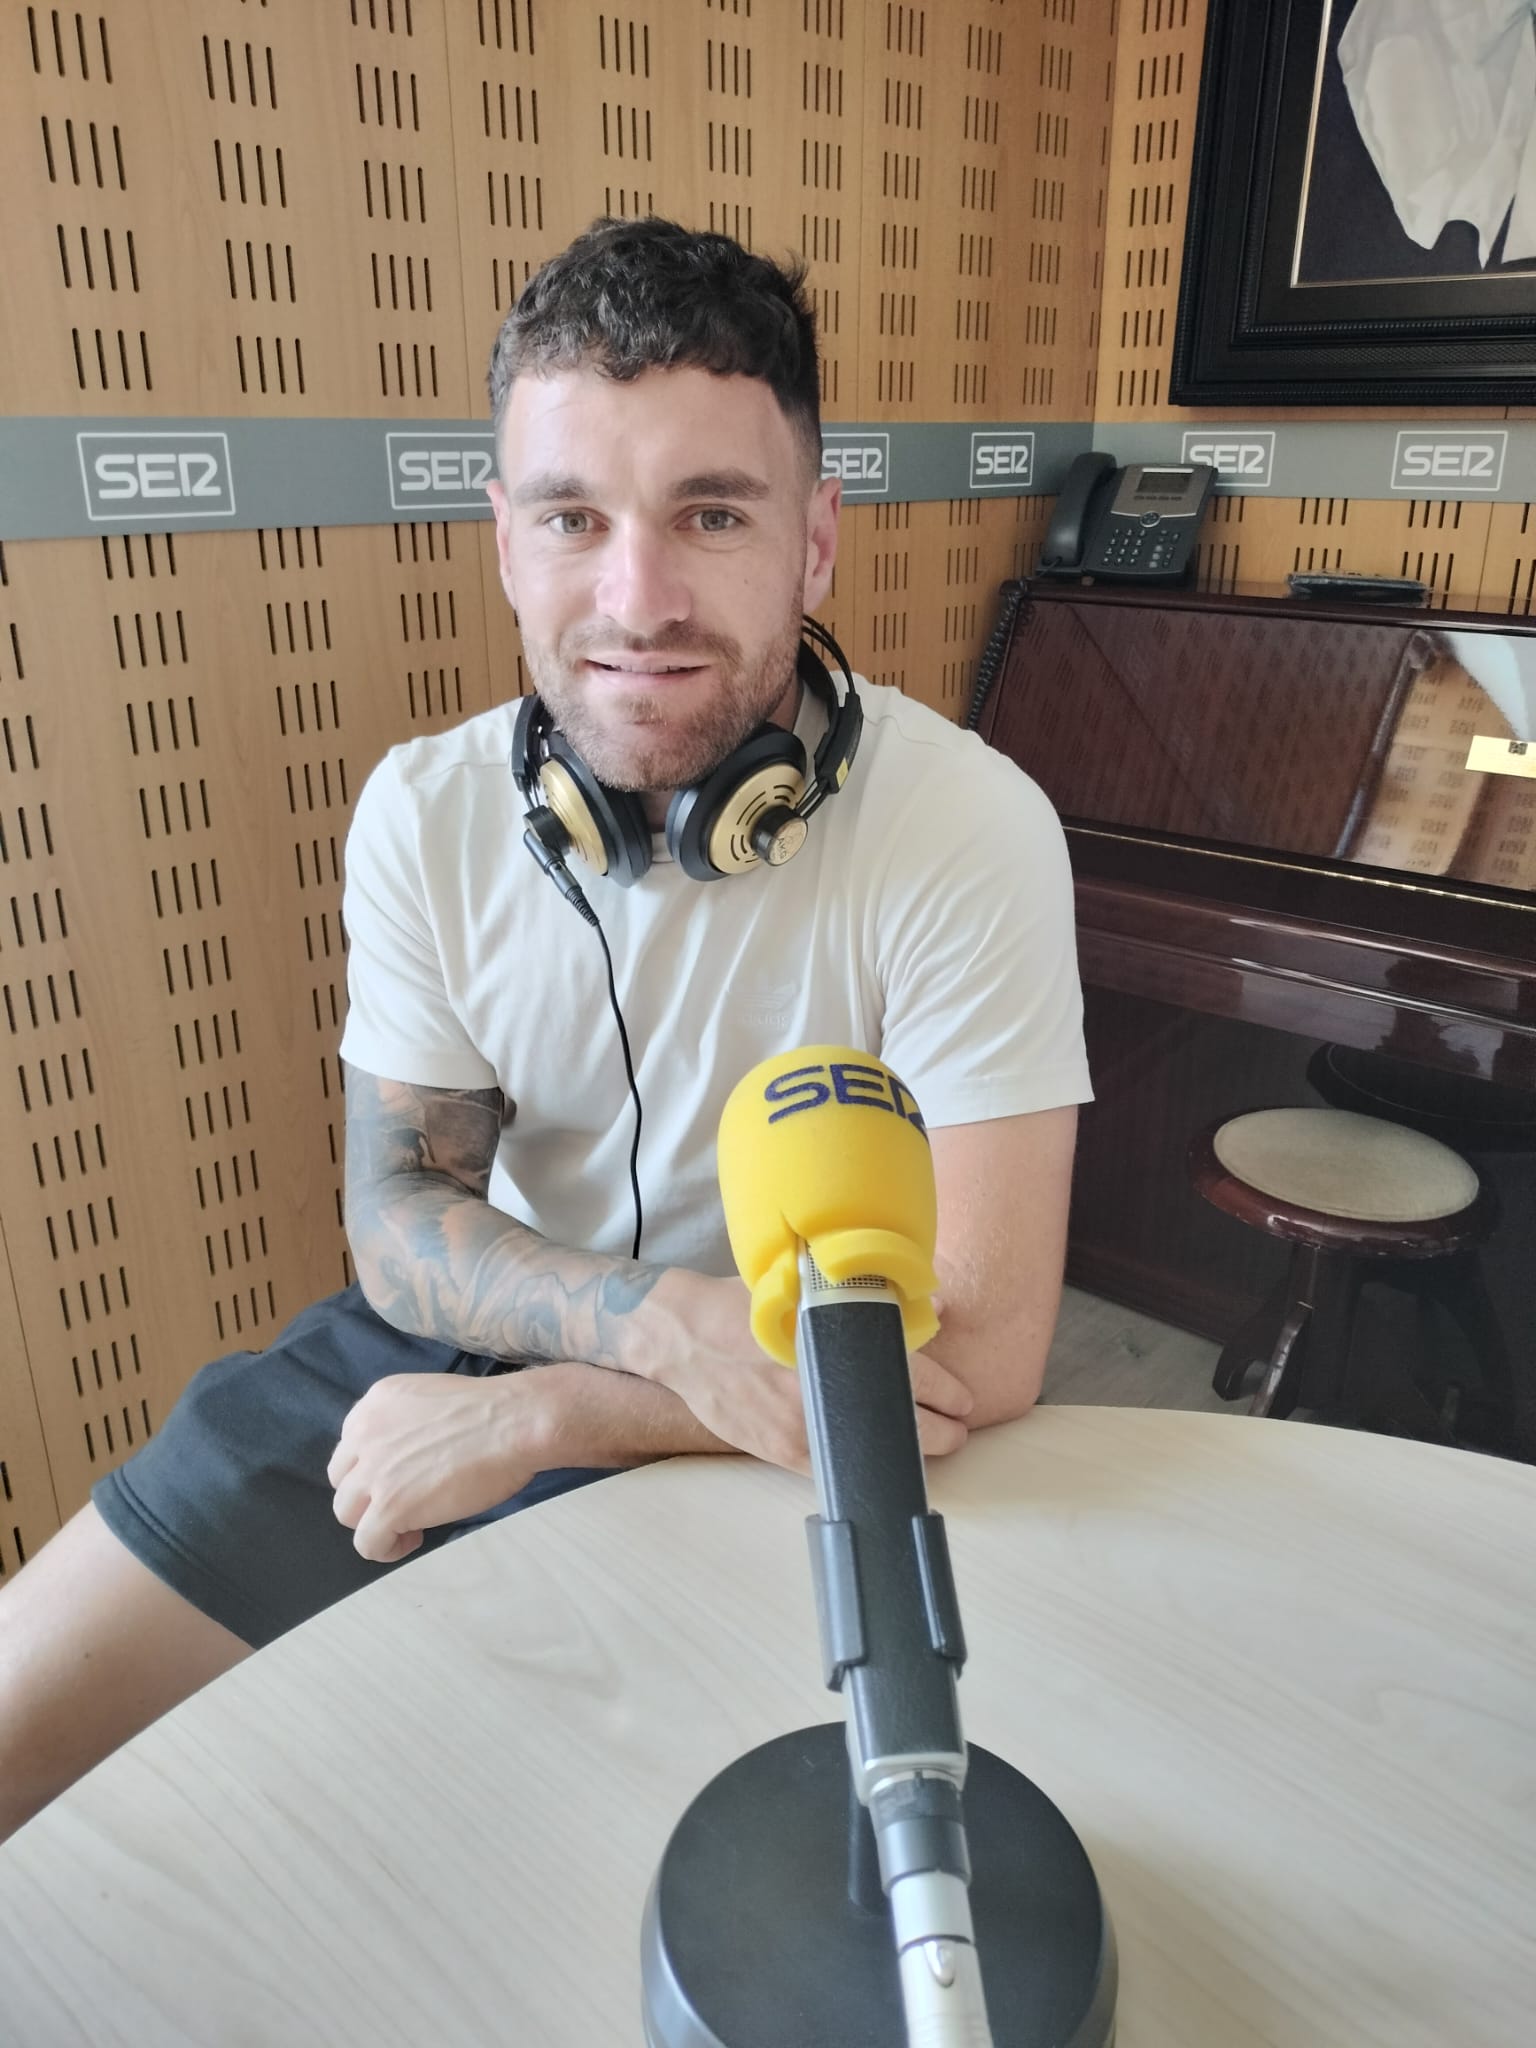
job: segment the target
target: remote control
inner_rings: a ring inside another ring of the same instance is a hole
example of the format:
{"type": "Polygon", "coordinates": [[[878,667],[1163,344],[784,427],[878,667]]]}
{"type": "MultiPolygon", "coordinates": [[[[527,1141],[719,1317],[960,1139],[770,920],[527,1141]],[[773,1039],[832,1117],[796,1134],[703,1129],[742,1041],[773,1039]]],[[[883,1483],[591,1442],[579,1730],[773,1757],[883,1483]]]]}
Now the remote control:
{"type": "Polygon", "coordinates": [[[1366,602],[1393,603],[1408,606],[1421,606],[1429,602],[1429,587],[1420,580],[1349,572],[1319,572],[1293,572],[1286,577],[1291,594],[1304,597],[1342,597],[1366,602]]]}

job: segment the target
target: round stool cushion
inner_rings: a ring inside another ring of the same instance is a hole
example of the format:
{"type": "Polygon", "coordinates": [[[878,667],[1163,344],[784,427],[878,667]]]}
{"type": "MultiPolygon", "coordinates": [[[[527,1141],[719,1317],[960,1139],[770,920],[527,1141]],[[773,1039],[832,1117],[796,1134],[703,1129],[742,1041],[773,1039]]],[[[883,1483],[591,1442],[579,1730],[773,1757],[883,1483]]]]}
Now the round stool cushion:
{"type": "Polygon", "coordinates": [[[1375,1117],[1332,1109],[1278,1108],[1242,1114],[1221,1126],[1212,1142],[1217,1159],[1229,1173],[1262,1193],[1305,1208],[1346,1219],[1387,1223],[1425,1221],[1459,1213],[1477,1197],[1480,1182],[1474,1169],[1453,1149],[1415,1130],[1375,1117]]]}

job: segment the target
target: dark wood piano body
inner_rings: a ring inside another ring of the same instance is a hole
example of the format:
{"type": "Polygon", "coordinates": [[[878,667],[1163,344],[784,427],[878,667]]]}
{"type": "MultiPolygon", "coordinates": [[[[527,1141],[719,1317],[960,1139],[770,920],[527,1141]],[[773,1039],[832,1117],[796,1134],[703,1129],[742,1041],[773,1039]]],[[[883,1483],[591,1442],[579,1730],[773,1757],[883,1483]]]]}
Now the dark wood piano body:
{"type": "Polygon", "coordinates": [[[1183,1158],[1192,1133],[1217,1116],[1259,1106],[1316,1102],[1305,1067],[1324,1042],[1377,1053],[1439,1083],[1488,1130],[1503,1125],[1487,1155],[1463,1143],[1500,1193],[1504,1214],[1488,1253],[1489,1278],[1511,1338],[1536,1381],[1532,1269],[1536,1269],[1536,780],[1466,769],[1471,737],[1536,742],[1536,621],[1165,591],[1117,591],[1027,586],[978,724],[983,736],[1022,764],[1050,795],[1066,825],[1076,879],[1080,957],[1097,1102],[1083,1114],[1068,1274],[1077,1283],[1213,1336],[1226,1335],[1280,1271],[1280,1248],[1208,1208],[1188,1191],[1183,1158]]]}

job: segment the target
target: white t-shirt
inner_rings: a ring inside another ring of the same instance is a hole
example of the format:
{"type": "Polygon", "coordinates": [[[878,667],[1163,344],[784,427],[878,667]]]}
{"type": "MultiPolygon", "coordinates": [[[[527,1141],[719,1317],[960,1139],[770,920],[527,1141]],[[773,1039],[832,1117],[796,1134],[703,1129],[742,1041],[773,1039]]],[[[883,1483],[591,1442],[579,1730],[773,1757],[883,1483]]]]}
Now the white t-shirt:
{"type": "MultiPolygon", "coordinates": [[[[571,862],[609,942],[644,1113],[638,1167],[644,1214],[643,1257],[722,1276],[733,1271],[715,1177],[719,1112],[735,1083],[758,1061],[809,1043],[842,1043],[882,1057],[913,1092],[934,1128],[1089,1100],[1070,877],[1062,830],[1043,792],[1007,758],[894,689],[861,683],[864,736],[844,789],[816,811],[804,849],[788,864],[701,884],[682,873],[656,834],[651,870],[628,890],[571,862]]],[[[522,843],[524,807],[509,767],[516,703],[392,749],[362,789],[347,844],[345,900],[350,1007],[340,1052],[350,1064],[383,1078],[440,1088],[500,1088],[509,1105],[489,1200],[563,1246],[627,1255],[634,1231],[628,1164],[634,1119],[599,939],[542,873],[522,843]]],[[[807,693],[797,728],[810,747],[826,726],[824,710],[807,693]]]]}

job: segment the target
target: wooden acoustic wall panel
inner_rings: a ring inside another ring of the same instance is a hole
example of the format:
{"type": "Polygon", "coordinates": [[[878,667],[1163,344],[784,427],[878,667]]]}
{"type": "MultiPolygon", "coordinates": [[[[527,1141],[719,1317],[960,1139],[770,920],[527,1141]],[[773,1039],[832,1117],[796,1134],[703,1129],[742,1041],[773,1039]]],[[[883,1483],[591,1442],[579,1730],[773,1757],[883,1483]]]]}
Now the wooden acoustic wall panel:
{"type": "Polygon", "coordinates": [[[1004,417],[1089,420],[1095,412],[1105,236],[1105,213],[1115,72],[1113,9],[1093,0],[1043,0],[1039,7],[988,8],[987,17],[1004,46],[1000,163],[991,167],[961,154],[959,198],[963,221],[989,190],[1003,219],[998,258],[1005,366],[993,410],[1004,417]]]}
{"type": "Polygon", "coordinates": [[[1536,596],[1536,509],[1530,503],[1501,503],[1489,507],[1489,530],[1478,603],[1480,608],[1530,616],[1536,596]]]}
{"type": "Polygon", "coordinates": [[[0,1231],[0,1356],[6,1363],[0,1374],[0,1584],[24,1562],[57,1526],[59,1518],[46,1453],[44,1436],[30,1377],[26,1369],[26,1343],[3,1235],[0,1231]]]}
{"type": "Polygon", "coordinates": [[[482,602],[487,660],[487,701],[497,704],[524,693],[531,685],[526,668],[516,616],[501,586],[494,525],[487,522],[471,527],[459,526],[454,533],[454,544],[467,543],[478,551],[481,575],[482,602]]]}
{"type": "Polygon", "coordinates": [[[477,0],[447,12],[468,347],[477,391],[499,320],[534,269],[600,215],[631,217],[656,212],[723,233],[774,256],[801,251],[808,261],[824,339],[824,395],[829,416],[854,414],[852,370],[857,358],[857,214],[863,12],[857,0],[800,0],[773,8],[752,0],[633,0],[621,9],[574,0],[555,8],[528,0],[477,0]]]}
{"type": "MultiPolygon", "coordinates": [[[[479,0],[446,11],[470,383],[476,408],[483,404],[485,369],[500,321],[531,273],[600,215],[632,217],[654,212],[725,233],[776,257],[803,254],[821,329],[823,402],[827,418],[857,417],[859,151],[864,10],[859,0],[803,0],[771,10],[749,0],[653,0],[621,10],[577,0],[557,8],[526,0],[479,0]]],[[[487,634],[498,697],[525,686],[516,631],[494,575],[494,546],[488,534],[482,541],[487,634]]]]}
{"type": "Polygon", "coordinates": [[[98,0],[86,9],[9,4],[0,18],[0,180],[8,200],[7,291],[0,299],[0,406],[26,413],[464,414],[468,401],[442,6],[429,0],[334,0],[326,6],[240,4],[240,0],[98,0]]]}
{"type": "Polygon", "coordinates": [[[866,21],[861,277],[864,314],[859,416],[867,419],[1082,418],[1087,413],[1097,290],[1098,209],[1112,42],[1107,14],[1067,0],[1048,0],[1028,13],[990,0],[870,6],[866,21]]]}
{"type": "Polygon", "coordinates": [[[340,1211],[342,1100],[336,1053],[346,994],[340,904],[343,842],[358,788],[389,743],[455,722],[489,703],[478,552],[472,530],[435,525],[33,543],[7,551],[3,833],[8,885],[0,964],[9,1063],[7,1127],[19,1136],[0,1153],[0,1206],[32,1381],[61,1509],[77,1506],[92,1478],[143,1440],[196,1365],[225,1350],[261,1346],[300,1305],[348,1279],[340,1211]]]}
{"type": "MultiPolygon", "coordinates": [[[[866,18],[861,263],[863,330],[857,416],[864,419],[1081,419],[1091,407],[1113,38],[1108,12],[1058,0],[1028,10],[971,0],[970,4],[870,6],[866,18]]],[[[1044,500],[980,499],[851,507],[859,538],[854,644],[870,679],[894,684],[954,717],[964,714],[1003,578],[1032,568],[1043,533],[1044,500]]]]}
{"type": "Polygon", "coordinates": [[[1119,10],[1104,247],[1104,273],[1096,420],[1178,417],[1166,403],[1167,371],[1175,320],[1205,22],[1204,0],[1125,0],[1119,10]]]}
{"type": "Polygon", "coordinates": [[[892,685],[954,719],[962,718],[970,702],[978,658],[996,619],[1000,582],[1031,570],[1043,537],[1048,501],[1038,498],[974,499],[882,506],[861,506],[843,514],[845,544],[850,523],[858,541],[852,642],[857,665],[873,682],[892,685]]]}
{"type": "MultiPolygon", "coordinates": [[[[1048,0],[1038,20],[987,0],[948,9],[817,0],[770,12],[750,0],[660,1],[628,13],[578,4],[550,10],[522,0],[483,0],[447,15],[472,383],[510,298],[535,268],[598,214],[668,213],[776,254],[796,249],[807,259],[820,319],[827,418],[1082,417],[1089,388],[1113,42],[1107,17],[1067,0],[1048,0]]],[[[837,583],[824,611],[861,667],[952,711],[963,708],[1002,577],[1031,566],[1041,535],[1040,500],[845,508],[837,583]]],[[[494,695],[525,685],[514,627],[494,577],[494,544],[481,538],[494,695]]]]}
{"type": "Polygon", "coordinates": [[[1296,571],[1339,569],[1421,579],[1432,591],[1431,603],[1440,608],[1476,609],[1484,603],[1485,563],[1492,514],[1508,509],[1465,501],[1307,498],[1298,500],[1233,494],[1213,500],[1202,531],[1198,565],[1200,586],[1224,592],[1269,590],[1284,595],[1286,575],[1296,571]]]}
{"type": "MultiPolygon", "coordinates": [[[[203,1287],[185,1199],[168,1201],[163,1169],[184,1108],[149,1047],[174,1029],[166,986],[168,947],[150,945],[142,910],[149,828],[136,814],[140,787],[158,826],[162,791],[174,800],[178,825],[187,775],[140,784],[119,757],[128,749],[120,663],[89,644],[127,613],[130,635],[147,608],[159,663],[155,607],[87,605],[85,584],[101,579],[86,542],[7,550],[9,669],[0,716],[7,837],[0,973],[8,1056],[4,1081],[6,1145],[0,1148],[0,1210],[35,1407],[49,1444],[52,1488],[60,1505],[76,1505],[91,1477],[150,1431],[156,1349],[183,1298],[203,1287]],[[131,911],[143,937],[138,947],[121,920],[131,911]],[[125,857],[134,863],[136,888],[126,884],[125,857]]],[[[186,690],[157,690],[157,724],[170,746],[172,703],[178,697],[177,730],[193,745],[186,690]]],[[[180,883],[193,891],[190,816],[201,820],[203,787],[193,771],[180,883]]],[[[196,886],[211,893],[215,885],[204,854],[196,886]]],[[[6,1451],[8,1467],[26,1457],[26,1438],[6,1451]]],[[[170,606],[170,644],[180,647],[175,605],[170,606]]],[[[135,705],[147,739],[148,697],[135,705]]],[[[139,567],[150,584],[147,551],[138,545],[139,567]]],[[[13,1381],[6,1406],[23,1405],[13,1381]]],[[[37,1490],[44,1475],[21,1471],[37,1490]]],[[[157,565],[170,574],[163,542],[157,565]]]]}

